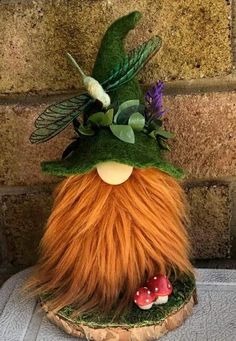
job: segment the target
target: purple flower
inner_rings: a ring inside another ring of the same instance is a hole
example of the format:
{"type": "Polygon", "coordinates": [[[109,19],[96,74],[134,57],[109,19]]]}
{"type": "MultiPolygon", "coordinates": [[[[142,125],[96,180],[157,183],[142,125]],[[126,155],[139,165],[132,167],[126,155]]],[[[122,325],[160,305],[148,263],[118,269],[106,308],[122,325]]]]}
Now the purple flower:
{"type": "Polygon", "coordinates": [[[165,112],[165,110],[163,110],[163,94],[164,84],[162,81],[158,81],[156,85],[155,85],[147,91],[146,96],[145,94],[145,99],[147,103],[147,108],[150,116],[148,117],[151,119],[160,119],[163,115],[165,112]]]}

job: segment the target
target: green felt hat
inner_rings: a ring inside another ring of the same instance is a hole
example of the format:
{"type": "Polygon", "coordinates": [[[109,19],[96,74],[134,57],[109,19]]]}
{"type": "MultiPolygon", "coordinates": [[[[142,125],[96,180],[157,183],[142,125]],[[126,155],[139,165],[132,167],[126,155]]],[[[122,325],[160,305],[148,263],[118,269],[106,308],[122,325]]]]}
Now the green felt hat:
{"type": "Polygon", "coordinates": [[[45,172],[60,176],[66,176],[74,174],[80,174],[89,172],[99,163],[107,161],[113,161],[122,163],[139,168],[155,167],[177,178],[181,178],[183,174],[182,170],[176,168],[162,159],[158,146],[155,140],[146,136],[144,133],[137,134],[135,144],[126,143],[117,138],[107,129],[101,129],[96,135],[86,138],[79,139],[78,147],[71,156],[66,159],[57,161],[48,161],[42,163],[42,168],[45,172]]]}
{"type": "MultiPolygon", "coordinates": [[[[128,15],[118,19],[108,28],[102,40],[93,69],[92,76],[102,87],[103,93],[98,92],[97,98],[88,86],[88,92],[51,106],[37,118],[35,123],[36,129],[30,137],[32,143],[44,142],[55,136],[72,122],[78,136],[66,149],[61,160],[42,162],[42,170],[53,175],[66,176],[74,174],[81,174],[89,172],[100,162],[113,161],[130,165],[139,168],[155,167],[177,178],[181,178],[183,174],[182,170],[174,167],[163,159],[163,153],[168,147],[166,142],[168,138],[172,137],[172,133],[165,131],[162,127],[162,109],[161,98],[162,83],[158,83],[146,95],[146,102],[138,82],[135,77],[148,60],[161,46],[161,39],[156,36],[132,51],[127,55],[124,48],[124,40],[129,31],[135,27],[142,15],[138,12],[133,12],[128,15]],[[109,96],[110,102],[107,106],[103,102],[104,94],[109,96]]],[[[81,73],[83,72],[71,56],[70,57],[81,73]]]]}

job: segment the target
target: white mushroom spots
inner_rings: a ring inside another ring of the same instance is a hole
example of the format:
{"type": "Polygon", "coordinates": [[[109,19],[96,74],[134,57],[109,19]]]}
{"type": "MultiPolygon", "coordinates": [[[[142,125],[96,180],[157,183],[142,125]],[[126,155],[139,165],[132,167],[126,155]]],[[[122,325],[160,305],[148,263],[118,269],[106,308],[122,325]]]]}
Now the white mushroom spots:
{"type": "Polygon", "coordinates": [[[146,283],[148,284],[147,285],[149,290],[154,292],[156,296],[155,304],[163,304],[167,302],[168,300],[168,296],[172,293],[173,289],[171,284],[168,279],[166,275],[159,275],[154,277],[146,283]]]}
{"type": "Polygon", "coordinates": [[[134,303],[138,305],[140,309],[147,310],[151,308],[153,303],[155,300],[155,296],[147,287],[143,287],[139,289],[134,296],[134,303]]]}
{"type": "Polygon", "coordinates": [[[138,305],[139,307],[140,308],[146,310],[151,308],[153,304],[165,304],[168,300],[169,295],[171,295],[173,288],[166,275],[159,275],[154,277],[146,282],[146,286],[139,289],[136,293],[134,297],[134,303],[138,305]]]}

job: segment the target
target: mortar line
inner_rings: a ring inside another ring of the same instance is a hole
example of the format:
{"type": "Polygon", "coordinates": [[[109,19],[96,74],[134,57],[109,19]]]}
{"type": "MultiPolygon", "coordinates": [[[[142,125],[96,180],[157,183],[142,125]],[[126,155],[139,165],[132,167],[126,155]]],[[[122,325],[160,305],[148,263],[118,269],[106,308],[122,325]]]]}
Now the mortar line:
{"type": "MultiPolygon", "coordinates": [[[[187,80],[180,80],[165,82],[165,89],[164,91],[165,95],[175,96],[176,95],[196,95],[208,93],[236,91],[236,72],[225,76],[211,78],[207,78],[187,80]]],[[[61,101],[73,96],[78,95],[82,92],[82,88],[77,90],[69,91],[64,90],[52,92],[48,92],[40,91],[36,93],[24,93],[20,94],[12,93],[0,93],[0,105],[27,105],[34,106],[42,104],[49,105],[49,104],[61,101]]],[[[144,85],[142,90],[146,91],[151,85],[144,85]]],[[[236,50],[235,55],[236,57],[236,50]]]]}
{"type": "Polygon", "coordinates": [[[0,194],[0,231],[0,235],[1,247],[0,249],[2,261],[1,262],[1,267],[5,267],[8,265],[7,262],[8,255],[7,248],[7,242],[6,237],[4,233],[4,229],[6,229],[5,218],[4,214],[2,198],[1,193],[0,194]]]}
{"type": "Polygon", "coordinates": [[[231,5],[231,36],[232,54],[232,59],[233,69],[233,73],[236,73],[236,0],[232,0],[231,5]]]}
{"type": "Polygon", "coordinates": [[[229,224],[230,224],[231,243],[231,257],[232,259],[236,259],[236,181],[235,181],[230,184],[230,198],[231,212],[231,216],[229,224]]]}
{"type": "MultiPolygon", "coordinates": [[[[4,195],[18,195],[45,192],[45,191],[51,193],[52,191],[55,187],[60,181],[59,179],[58,181],[47,183],[27,185],[12,185],[14,186],[4,185],[0,186],[0,197],[4,195]]],[[[200,179],[191,179],[191,178],[184,180],[181,181],[184,187],[189,187],[187,188],[196,187],[204,187],[224,185],[228,185],[233,182],[235,182],[236,184],[236,177],[230,176],[226,177],[224,177],[200,179]]]]}
{"type": "Polygon", "coordinates": [[[0,196],[7,195],[19,195],[28,193],[29,194],[43,192],[51,192],[57,184],[59,182],[52,182],[54,183],[44,184],[29,185],[17,186],[0,186],[0,196]]]}

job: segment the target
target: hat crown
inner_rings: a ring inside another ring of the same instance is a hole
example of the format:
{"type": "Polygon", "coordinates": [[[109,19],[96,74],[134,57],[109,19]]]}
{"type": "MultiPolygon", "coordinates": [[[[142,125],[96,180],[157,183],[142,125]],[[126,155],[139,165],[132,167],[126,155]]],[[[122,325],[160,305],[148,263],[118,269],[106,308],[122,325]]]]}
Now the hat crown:
{"type": "MultiPolygon", "coordinates": [[[[122,63],[124,59],[127,55],[125,51],[124,44],[124,40],[129,32],[130,30],[134,29],[138,22],[142,16],[141,12],[135,11],[120,18],[111,24],[104,35],[97,55],[92,74],[92,76],[96,79],[101,83],[106,80],[109,76],[111,72],[118,64],[122,63]]],[[[121,86],[116,90],[111,92],[110,96],[112,101],[117,101],[121,103],[131,99],[138,99],[143,102],[143,95],[138,81],[134,78],[133,79],[121,86]]]]}

